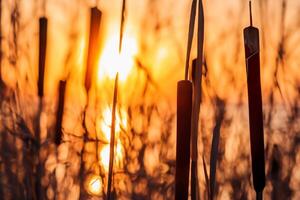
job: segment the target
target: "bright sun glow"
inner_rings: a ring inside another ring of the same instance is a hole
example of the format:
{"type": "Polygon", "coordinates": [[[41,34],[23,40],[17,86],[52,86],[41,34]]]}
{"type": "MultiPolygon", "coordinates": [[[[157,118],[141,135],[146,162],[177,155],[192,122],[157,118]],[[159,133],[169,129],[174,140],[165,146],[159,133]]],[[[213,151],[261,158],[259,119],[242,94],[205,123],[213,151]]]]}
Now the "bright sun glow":
{"type": "Polygon", "coordinates": [[[93,175],[88,178],[87,183],[89,185],[87,185],[89,193],[93,194],[94,195],[101,195],[102,191],[103,184],[102,180],[100,176],[93,175]]]}
{"type": "MultiPolygon", "coordinates": [[[[110,151],[110,145],[108,144],[103,147],[103,148],[100,152],[100,160],[102,165],[107,172],[109,167],[110,151]]],[[[118,164],[119,163],[121,163],[123,157],[124,151],[120,140],[118,140],[115,149],[114,162],[118,164]]]]}
{"type": "MultiPolygon", "coordinates": [[[[105,138],[101,138],[107,142],[110,142],[111,126],[112,112],[111,108],[107,107],[103,112],[103,117],[97,122],[99,123],[98,125],[102,134],[104,137],[105,138]]],[[[121,129],[121,127],[125,129],[126,129],[127,121],[127,117],[126,113],[122,108],[120,111],[116,113],[115,130],[116,135],[118,135],[120,133],[121,129]]]]}
{"type": "MultiPolygon", "coordinates": [[[[108,107],[103,111],[102,116],[103,114],[102,118],[98,120],[98,126],[100,130],[102,137],[102,139],[108,143],[100,150],[100,161],[105,170],[108,171],[109,165],[110,150],[110,146],[111,124],[112,112],[110,108],[108,107]]],[[[125,110],[122,109],[116,112],[115,137],[116,144],[115,149],[114,162],[117,164],[122,162],[124,152],[122,144],[120,138],[119,140],[119,135],[121,131],[121,127],[125,129],[126,129],[127,125],[127,116],[125,110]]]]}
{"type": "Polygon", "coordinates": [[[123,39],[123,42],[121,54],[120,55],[118,51],[119,43],[119,38],[116,36],[112,37],[108,39],[104,47],[102,54],[101,54],[98,66],[98,79],[101,80],[106,79],[104,78],[114,79],[117,72],[119,72],[119,77],[121,81],[125,81],[127,78],[131,70],[134,65],[134,57],[136,56],[137,52],[137,43],[135,38],[128,37],[125,35],[123,39]]]}

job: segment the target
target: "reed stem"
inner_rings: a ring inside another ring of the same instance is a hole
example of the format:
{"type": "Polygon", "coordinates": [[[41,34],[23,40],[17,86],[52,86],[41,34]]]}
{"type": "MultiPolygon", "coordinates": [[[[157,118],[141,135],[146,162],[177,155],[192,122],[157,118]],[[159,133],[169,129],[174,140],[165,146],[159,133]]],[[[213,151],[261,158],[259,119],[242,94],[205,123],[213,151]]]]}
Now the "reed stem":
{"type": "Polygon", "coordinates": [[[256,200],[263,200],[263,192],[262,191],[260,192],[256,192],[256,200]]]}
{"type": "Polygon", "coordinates": [[[251,0],[249,2],[249,7],[250,21],[250,26],[252,27],[253,26],[252,15],[252,4],[251,0]]]}
{"type": "Polygon", "coordinates": [[[60,81],[59,84],[59,92],[58,103],[58,107],[56,115],[56,121],[55,138],[55,142],[58,146],[61,142],[62,136],[62,124],[63,116],[65,101],[64,102],[65,98],[66,82],[67,81],[60,81]]]}
{"type": "Polygon", "coordinates": [[[118,72],[115,79],[114,95],[113,96],[112,116],[111,132],[110,143],[110,151],[109,168],[108,177],[107,194],[107,198],[105,199],[110,200],[111,198],[111,189],[113,174],[114,155],[115,139],[115,120],[117,100],[118,90],[118,72]]]}
{"type": "Polygon", "coordinates": [[[44,94],[44,83],[45,65],[46,57],[47,39],[47,26],[48,22],[47,18],[43,17],[39,19],[39,67],[38,86],[38,94],[40,98],[42,98],[44,94]]]}
{"type": "Polygon", "coordinates": [[[85,86],[87,93],[92,85],[92,81],[94,77],[93,75],[94,73],[94,68],[96,67],[97,57],[97,53],[99,53],[99,35],[101,20],[102,12],[96,7],[92,8],[91,9],[89,38],[89,42],[87,60],[86,70],[85,81],[85,86]]]}
{"type": "Polygon", "coordinates": [[[178,82],[177,89],[177,130],[176,153],[176,163],[175,186],[175,200],[187,200],[188,198],[189,181],[190,161],[190,146],[191,126],[192,104],[192,82],[187,80],[183,80],[178,82]]]}
{"type": "Polygon", "coordinates": [[[121,53],[122,49],[123,35],[125,22],[125,18],[126,4],[126,0],[123,0],[122,5],[121,18],[120,29],[119,44],[119,53],[121,53]]]}

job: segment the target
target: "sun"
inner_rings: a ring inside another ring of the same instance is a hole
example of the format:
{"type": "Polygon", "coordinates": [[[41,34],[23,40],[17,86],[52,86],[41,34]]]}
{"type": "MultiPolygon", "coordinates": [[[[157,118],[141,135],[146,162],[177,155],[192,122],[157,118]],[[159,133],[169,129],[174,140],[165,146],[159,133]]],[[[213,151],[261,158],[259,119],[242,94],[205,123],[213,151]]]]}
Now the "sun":
{"type": "Polygon", "coordinates": [[[124,35],[122,49],[121,53],[118,52],[119,43],[119,39],[117,35],[115,35],[109,38],[108,38],[104,47],[98,63],[98,79],[99,81],[103,80],[107,78],[110,79],[114,79],[117,72],[119,72],[119,78],[121,81],[125,81],[129,75],[134,65],[134,60],[137,53],[137,42],[135,38],[124,35]]]}
{"type": "Polygon", "coordinates": [[[101,195],[103,191],[102,188],[103,190],[103,182],[101,177],[97,175],[89,175],[87,178],[86,182],[86,186],[85,186],[88,192],[93,195],[101,195]]]}

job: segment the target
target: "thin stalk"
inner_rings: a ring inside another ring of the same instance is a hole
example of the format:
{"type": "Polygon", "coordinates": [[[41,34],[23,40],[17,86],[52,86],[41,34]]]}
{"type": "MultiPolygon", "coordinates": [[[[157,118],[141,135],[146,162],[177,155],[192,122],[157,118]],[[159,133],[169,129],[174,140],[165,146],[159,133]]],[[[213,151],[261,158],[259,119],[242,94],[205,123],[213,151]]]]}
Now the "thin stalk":
{"type": "Polygon", "coordinates": [[[263,200],[263,192],[261,191],[262,192],[257,192],[256,195],[256,200],[263,200]]]}
{"type": "Polygon", "coordinates": [[[246,67],[247,78],[248,94],[249,114],[250,136],[251,156],[252,166],[253,182],[254,188],[257,193],[262,193],[265,186],[265,162],[264,139],[263,120],[262,101],[262,97],[260,75],[259,37],[259,31],[256,27],[250,26],[244,29],[244,39],[246,67]]]}
{"type": "Polygon", "coordinates": [[[43,107],[44,88],[44,84],[45,64],[46,60],[47,38],[47,25],[48,23],[47,18],[43,17],[42,16],[39,20],[39,68],[38,75],[39,73],[38,80],[38,93],[39,99],[37,116],[36,117],[36,121],[35,136],[37,140],[38,146],[36,154],[37,154],[36,159],[37,157],[36,176],[36,189],[37,199],[43,199],[44,195],[43,190],[41,183],[42,173],[43,173],[41,160],[39,156],[40,149],[41,145],[40,126],[40,120],[43,107]]]}
{"type": "Polygon", "coordinates": [[[192,196],[192,200],[199,199],[199,192],[200,190],[198,182],[198,145],[198,133],[199,119],[201,99],[202,93],[201,94],[202,82],[202,73],[203,57],[204,35],[204,13],[202,0],[199,0],[198,7],[198,22],[197,45],[197,55],[196,64],[192,67],[194,68],[193,81],[193,93],[194,97],[193,102],[192,121],[191,128],[191,147],[192,151],[191,155],[192,161],[192,172],[193,176],[191,178],[191,186],[192,196]]]}
{"type": "Polygon", "coordinates": [[[85,81],[85,87],[87,92],[88,92],[91,86],[93,78],[94,70],[96,66],[97,58],[97,53],[99,53],[99,36],[101,20],[102,12],[96,7],[92,8],[91,9],[89,37],[89,42],[87,60],[86,70],[85,81]]]}
{"type": "Polygon", "coordinates": [[[250,21],[250,26],[252,27],[253,26],[252,13],[252,4],[251,0],[249,2],[249,7],[250,21]]]}
{"type": "Polygon", "coordinates": [[[125,21],[125,16],[126,12],[125,14],[126,8],[126,0],[123,0],[122,5],[121,18],[120,29],[119,44],[119,53],[121,53],[122,47],[123,36],[125,21]]]}
{"type": "Polygon", "coordinates": [[[43,17],[39,19],[39,67],[38,86],[38,94],[40,98],[42,98],[44,94],[44,83],[45,65],[46,57],[47,39],[47,26],[48,22],[47,18],[43,17]]]}
{"type": "Polygon", "coordinates": [[[186,58],[185,69],[185,80],[188,80],[189,65],[191,49],[192,48],[192,44],[194,32],[195,19],[196,13],[197,0],[193,0],[191,8],[190,18],[189,25],[188,39],[187,48],[186,58]]]}
{"type": "Polygon", "coordinates": [[[56,121],[55,138],[55,142],[58,146],[61,142],[62,136],[62,124],[63,116],[65,101],[64,102],[65,98],[66,82],[67,81],[60,81],[59,84],[59,92],[58,103],[58,107],[56,115],[56,121]]]}
{"type": "Polygon", "coordinates": [[[210,194],[210,198],[208,199],[213,200],[214,198],[214,194],[216,178],[216,173],[218,152],[219,146],[220,135],[221,125],[224,119],[225,113],[225,105],[224,101],[216,97],[216,111],[215,122],[215,126],[213,130],[213,135],[211,147],[210,162],[210,174],[209,178],[210,182],[210,190],[209,188],[210,194]]]}
{"type": "Polygon", "coordinates": [[[176,162],[175,185],[175,200],[187,200],[188,198],[189,181],[190,161],[190,145],[191,127],[192,105],[192,95],[193,90],[192,86],[192,82],[187,80],[180,80],[177,85],[177,119],[176,152],[176,162]]]}
{"type": "Polygon", "coordinates": [[[2,0],[0,0],[0,91],[1,93],[4,86],[4,83],[2,79],[2,0]]]}
{"type": "Polygon", "coordinates": [[[87,110],[89,99],[89,93],[88,93],[92,83],[94,68],[96,64],[96,56],[98,52],[99,48],[99,33],[101,21],[102,12],[96,7],[94,7],[90,9],[90,17],[89,38],[86,67],[85,80],[85,87],[87,94],[87,106],[86,104],[83,113],[82,126],[84,130],[83,135],[83,145],[82,149],[80,153],[80,158],[81,162],[80,169],[80,188],[81,190],[80,195],[80,199],[86,198],[85,194],[83,190],[84,186],[84,180],[85,176],[84,169],[85,171],[84,161],[84,157],[85,145],[88,138],[88,131],[86,125],[87,110]]]}
{"type": "Polygon", "coordinates": [[[107,194],[107,198],[105,199],[110,200],[111,198],[111,189],[113,174],[114,153],[115,141],[115,123],[116,107],[117,103],[118,87],[118,72],[115,79],[114,95],[113,97],[112,116],[111,132],[110,143],[110,151],[109,168],[108,177],[107,194]]]}

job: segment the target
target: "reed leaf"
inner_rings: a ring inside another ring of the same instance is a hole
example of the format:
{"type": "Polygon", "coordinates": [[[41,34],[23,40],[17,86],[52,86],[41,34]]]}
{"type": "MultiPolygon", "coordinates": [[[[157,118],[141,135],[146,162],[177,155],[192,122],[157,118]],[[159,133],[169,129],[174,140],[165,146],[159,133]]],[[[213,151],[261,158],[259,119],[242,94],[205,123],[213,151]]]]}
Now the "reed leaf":
{"type": "Polygon", "coordinates": [[[218,154],[219,143],[220,135],[220,131],[222,122],[224,118],[225,112],[225,102],[217,97],[216,102],[216,110],[217,108],[215,119],[215,126],[213,130],[213,135],[211,147],[210,162],[210,179],[209,177],[210,183],[210,200],[213,200],[214,198],[214,194],[216,178],[216,170],[218,154]]]}
{"type": "Polygon", "coordinates": [[[107,194],[107,198],[105,199],[110,200],[111,198],[111,189],[113,174],[114,153],[115,143],[115,120],[116,110],[118,91],[118,72],[115,79],[115,84],[113,97],[112,114],[111,134],[110,141],[110,149],[109,166],[108,177],[107,194]]]}
{"type": "Polygon", "coordinates": [[[192,45],[193,38],[194,32],[195,19],[196,13],[197,0],[193,0],[191,9],[189,25],[188,39],[187,48],[186,58],[185,69],[185,80],[189,79],[188,78],[189,66],[190,56],[192,45]]]}
{"type": "Polygon", "coordinates": [[[209,200],[210,194],[210,182],[207,170],[207,168],[204,155],[202,156],[203,166],[204,174],[207,191],[207,195],[209,200]]]}
{"type": "Polygon", "coordinates": [[[191,177],[191,183],[197,183],[195,184],[191,184],[191,191],[197,194],[192,194],[192,200],[199,199],[199,191],[200,191],[198,183],[197,163],[198,149],[198,131],[199,119],[201,99],[202,76],[203,55],[204,33],[204,14],[202,0],[199,0],[198,7],[198,23],[197,46],[197,55],[196,64],[194,61],[193,64],[193,91],[194,96],[193,99],[192,124],[191,125],[191,146],[192,151],[191,155],[192,159],[192,170],[196,171],[191,173],[195,175],[191,177]]]}
{"type": "Polygon", "coordinates": [[[125,14],[126,8],[126,0],[123,0],[122,3],[121,19],[120,28],[119,43],[119,53],[121,53],[122,47],[123,36],[125,21],[125,16],[126,12],[125,14]]]}

